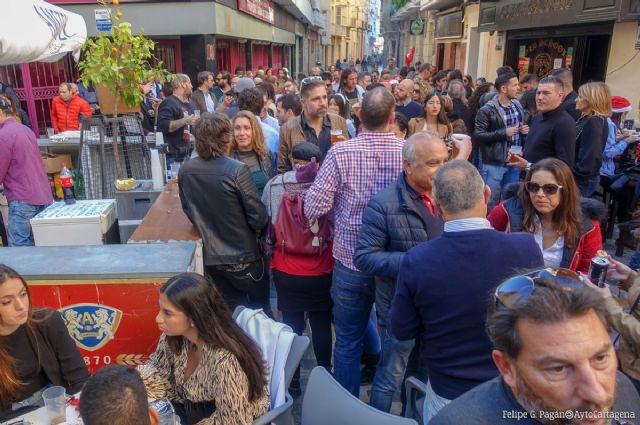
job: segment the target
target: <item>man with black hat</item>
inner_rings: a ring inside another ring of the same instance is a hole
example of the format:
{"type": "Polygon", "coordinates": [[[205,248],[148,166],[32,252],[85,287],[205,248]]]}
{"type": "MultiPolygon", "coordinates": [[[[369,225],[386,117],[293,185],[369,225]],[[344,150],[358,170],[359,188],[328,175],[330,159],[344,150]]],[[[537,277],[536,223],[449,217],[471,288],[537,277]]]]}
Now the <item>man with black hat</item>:
{"type": "Polygon", "coordinates": [[[237,82],[232,90],[227,92],[224,94],[216,112],[218,112],[226,114],[228,118],[232,119],[236,115],[239,110],[237,99],[240,93],[247,89],[256,87],[254,82],[251,78],[241,77],[237,82]]]}

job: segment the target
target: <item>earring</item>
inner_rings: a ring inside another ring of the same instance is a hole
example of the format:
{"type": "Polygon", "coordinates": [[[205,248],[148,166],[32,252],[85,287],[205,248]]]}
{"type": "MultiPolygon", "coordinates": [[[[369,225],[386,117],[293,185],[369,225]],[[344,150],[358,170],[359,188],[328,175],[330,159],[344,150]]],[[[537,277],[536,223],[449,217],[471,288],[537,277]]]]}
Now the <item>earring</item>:
{"type": "Polygon", "coordinates": [[[191,327],[194,327],[195,325],[193,321],[191,323],[191,327]]]}

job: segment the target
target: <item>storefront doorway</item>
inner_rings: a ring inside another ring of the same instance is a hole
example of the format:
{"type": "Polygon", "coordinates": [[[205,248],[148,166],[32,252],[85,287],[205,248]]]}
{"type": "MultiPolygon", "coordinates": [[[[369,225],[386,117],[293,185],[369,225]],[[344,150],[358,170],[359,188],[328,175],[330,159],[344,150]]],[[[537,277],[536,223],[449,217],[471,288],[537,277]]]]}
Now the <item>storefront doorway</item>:
{"type": "Polygon", "coordinates": [[[568,68],[573,71],[575,88],[589,81],[604,81],[606,77],[606,71],[613,27],[613,23],[603,23],[590,25],[574,26],[522,31],[511,31],[507,33],[507,39],[505,64],[513,67],[521,77],[529,72],[535,74],[540,78],[545,77],[554,68],[568,68]]]}

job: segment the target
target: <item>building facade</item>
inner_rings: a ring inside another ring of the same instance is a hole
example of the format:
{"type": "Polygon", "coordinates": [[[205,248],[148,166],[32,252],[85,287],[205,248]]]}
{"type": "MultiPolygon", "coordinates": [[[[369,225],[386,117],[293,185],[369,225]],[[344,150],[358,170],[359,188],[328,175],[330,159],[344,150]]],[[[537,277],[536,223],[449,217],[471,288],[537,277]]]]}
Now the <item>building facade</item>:
{"type": "Polygon", "coordinates": [[[374,33],[378,15],[371,15],[371,11],[375,9],[375,5],[368,4],[362,0],[323,0],[325,7],[330,7],[326,12],[327,17],[325,29],[321,36],[323,49],[322,64],[326,66],[345,60],[361,60],[366,56],[370,55],[372,45],[369,41],[374,33]],[[373,22],[370,28],[370,18],[373,22]]]}

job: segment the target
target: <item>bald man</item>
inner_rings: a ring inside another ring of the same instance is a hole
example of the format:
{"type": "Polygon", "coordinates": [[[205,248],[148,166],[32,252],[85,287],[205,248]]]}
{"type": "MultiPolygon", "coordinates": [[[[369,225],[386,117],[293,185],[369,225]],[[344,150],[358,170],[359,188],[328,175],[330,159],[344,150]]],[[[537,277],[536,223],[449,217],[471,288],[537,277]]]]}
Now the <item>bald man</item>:
{"type": "Polygon", "coordinates": [[[396,101],[396,105],[395,112],[404,114],[408,119],[420,117],[424,109],[422,105],[412,99],[414,84],[413,80],[408,79],[404,79],[395,87],[394,94],[396,101]]]}

